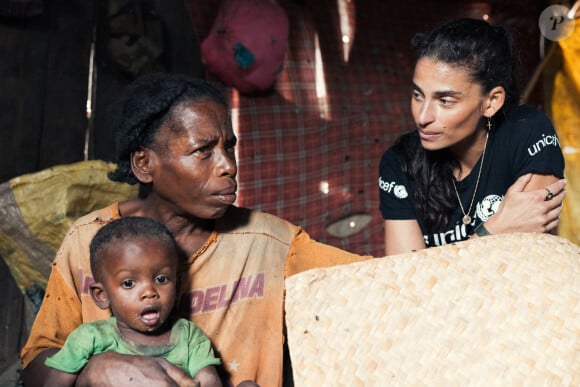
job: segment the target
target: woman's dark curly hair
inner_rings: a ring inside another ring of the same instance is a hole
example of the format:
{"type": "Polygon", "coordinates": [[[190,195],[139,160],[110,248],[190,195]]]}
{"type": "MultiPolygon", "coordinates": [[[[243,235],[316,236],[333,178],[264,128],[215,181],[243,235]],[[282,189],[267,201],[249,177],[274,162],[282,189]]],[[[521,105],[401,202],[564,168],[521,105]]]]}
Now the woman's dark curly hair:
{"type": "MultiPolygon", "coordinates": [[[[134,184],[139,183],[131,168],[131,157],[132,153],[142,148],[151,147],[162,124],[173,120],[172,109],[186,101],[212,101],[227,107],[225,99],[221,91],[216,87],[204,80],[176,74],[162,73],[144,75],[128,85],[118,101],[112,106],[112,124],[116,132],[116,141],[117,169],[107,175],[110,180],[134,184]]],[[[171,125],[176,130],[182,129],[175,125],[171,125]]]]}
{"type": "MultiPolygon", "coordinates": [[[[425,57],[466,69],[472,81],[482,86],[484,94],[497,86],[502,86],[506,93],[506,100],[503,107],[492,117],[493,127],[499,125],[509,108],[518,104],[519,98],[515,74],[513,44],[511,34],[503,27],[489,24],[483,20],[469,19],[460,19],[440,26],[428,34],[418,34],[412,39],[412,44],[415,49],[417,60],[425,57]]],[[[414,199],[419,214],[425,221],[425,226],[429,232],[439,231],[447,225],[451,214],[457,207],[458,203],[452,184],[453,170],[458,164],[448,150],[427,151],[421,145],[416,131],[401,136],[395,147],[403,162],[403,170],[414,185],[414,199]]]]}

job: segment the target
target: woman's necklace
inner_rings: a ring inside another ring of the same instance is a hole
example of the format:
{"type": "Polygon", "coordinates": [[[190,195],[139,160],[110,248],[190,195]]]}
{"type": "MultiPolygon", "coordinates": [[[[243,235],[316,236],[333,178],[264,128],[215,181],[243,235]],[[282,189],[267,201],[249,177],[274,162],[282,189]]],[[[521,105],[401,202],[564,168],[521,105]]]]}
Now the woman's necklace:
{"type": "Polygon", "coordinates": [[[471,223],[472,219],[470,215],[472,207],[473,206],[477,191],[481,175],[483,163],[487,145],[489,135],[489,131],[487,131],[485,144],[482,155],[475,187],[471,201],[467,212],[465,212],[464,208],[461,201],[455,182],[455,178],[452,179],[453,186],[458,199],[459,204],[462,212],[464,216],[463,215],[462,221],[464,225],[471,223]]]}

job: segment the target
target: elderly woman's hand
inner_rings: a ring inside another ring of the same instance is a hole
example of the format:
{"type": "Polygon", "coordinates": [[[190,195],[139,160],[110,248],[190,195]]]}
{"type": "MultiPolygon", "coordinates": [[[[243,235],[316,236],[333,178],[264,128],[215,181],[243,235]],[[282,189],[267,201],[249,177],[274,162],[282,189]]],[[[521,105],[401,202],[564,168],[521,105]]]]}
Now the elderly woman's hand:
{"type": "Polygon", "coordinates": [[[123,355],[112,352],[106,352],[92,357],[79,375],[77,381],[76,386],[109,386],[113,387],[146,386],[172,387],[187,386],[194,386],[195,382],[180,368],[163,359],[154,357],[145,357],[129,355],[123,355]]]}

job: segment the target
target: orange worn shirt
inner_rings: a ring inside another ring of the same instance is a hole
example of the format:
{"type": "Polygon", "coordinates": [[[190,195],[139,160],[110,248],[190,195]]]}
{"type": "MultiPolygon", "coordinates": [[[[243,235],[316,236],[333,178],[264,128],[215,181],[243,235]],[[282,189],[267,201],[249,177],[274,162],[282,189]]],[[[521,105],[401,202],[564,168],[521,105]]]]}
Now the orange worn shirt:
{"type": "MultiPolygon", "coordinates": [[[[180,315],[196,323],[211,339],[233,384],[237,384],[244,380],[253,380],[263,386],[282,386],[284,279],[288,276],[313,268],[330,266],[364,260],[372,257],[356,255],[312,240],[303,229],[273,215],[231,206],[225,216],[216,222],[216,229],[200,250],[183,263],[178,304],[180,315]]],[[[20,355],[25,366],[46,348],[60,348],[71,331],[82,323],[106,318],[111,314],[98,308],[89,295],[88,286],[93,282],[89,261],[89,243],[96,231],[112,219],[119,218],[118,203],[79,218],[69,231],[56,255],[43,302],[33,325],[30,336],[20,355]]]]}

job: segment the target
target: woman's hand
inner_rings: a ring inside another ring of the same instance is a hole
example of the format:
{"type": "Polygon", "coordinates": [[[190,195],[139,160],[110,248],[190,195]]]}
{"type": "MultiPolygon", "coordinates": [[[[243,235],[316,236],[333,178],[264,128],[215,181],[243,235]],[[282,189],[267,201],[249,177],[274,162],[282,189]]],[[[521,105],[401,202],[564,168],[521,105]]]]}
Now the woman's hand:
{"type": "Polygon", "coordinates": [[[124,355],[112,352],[106,352],[92,357],[79,375],[77,381],[77,386],[112,386],[119,387],[148,386],[171,387],[196,386],[195,381],[187,375],[187,373],[178,367],[161,358],[124,355]]]}
{"type": "Polygon", "coordinates": [[[223,385],[220,379],[216,369],[214,366],[206,366],[197,372],[194,377],[194,381],[196,382],[198,387],[222,387],[223,385]]]}
{"type": "Polygon", "coordinates": [[[526,174],[517,179],[506,193],[497,213],[490,218],[484,225],[492,234],[515,232],[536,232],[540,233],[551,232],[556,233],[562,207],[562,203],[566,192],[564,188],[567,182],[563,179],[559,180],[553,176],[526,174]],[[547,195],[551,192],[551,198],[547,195]]]}

